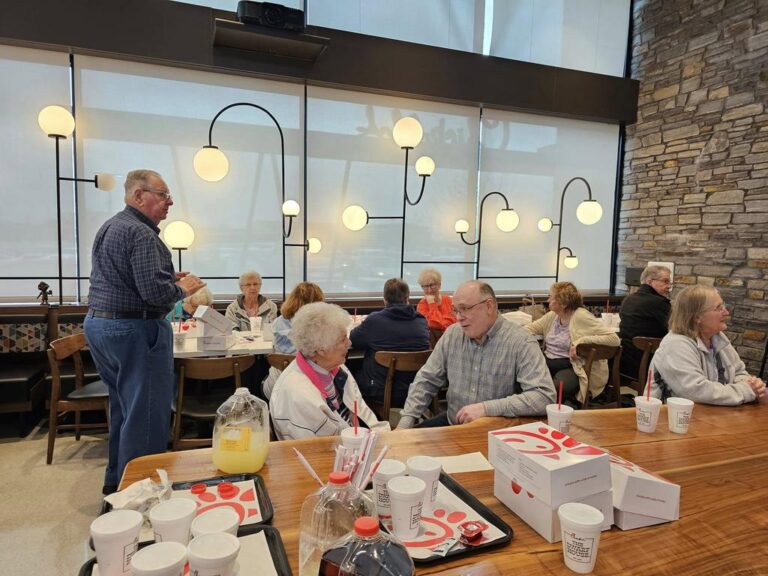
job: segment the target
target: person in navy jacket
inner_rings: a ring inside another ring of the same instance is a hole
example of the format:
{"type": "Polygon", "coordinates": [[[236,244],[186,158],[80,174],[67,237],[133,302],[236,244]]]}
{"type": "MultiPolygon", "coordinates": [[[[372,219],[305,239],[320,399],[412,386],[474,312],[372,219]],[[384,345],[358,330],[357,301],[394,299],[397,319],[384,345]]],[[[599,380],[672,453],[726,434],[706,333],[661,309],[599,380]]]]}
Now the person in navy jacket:
{"type": "MultiPolygon", "coordinates": [[[[415,310],[409,303],[409,285],[401,279],[393,278],[386,281],[383,294],[385,305],[384,309],[371,314],[357,327],[352,330],[350,337],[353,348],[363,350],[365,354],[361,373],[355,375],[362,394],[367,402],[382,403],[387,369],[375,362],[375,352],[380,351],[421,351],[429,349],[429,334],[426,318],[415,310]]],[[[394,377],[391,406],[402,407],[408,394],[408,390],[416,372],[396,372],[394,377]]]]}

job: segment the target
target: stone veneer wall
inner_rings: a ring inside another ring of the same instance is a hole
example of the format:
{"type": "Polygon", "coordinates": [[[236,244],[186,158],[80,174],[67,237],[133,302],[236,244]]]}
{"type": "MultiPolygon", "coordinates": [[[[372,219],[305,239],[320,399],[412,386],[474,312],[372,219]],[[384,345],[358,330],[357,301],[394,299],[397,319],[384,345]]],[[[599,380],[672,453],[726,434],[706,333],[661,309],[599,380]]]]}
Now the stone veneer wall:
{"type": "Polygon", "coordinates": [[[637,123],[627,128],[622,199],[618,236],[617,287],[623,288],[625,267],[642,267],[650,260],[675,262],[675,287],[698,283],[717,286],[730,309],[729,336],[752,374],[758,373],[768,330],[768,0],[635,0],[633,14],[632,77],[641,81],[637,123]]]}

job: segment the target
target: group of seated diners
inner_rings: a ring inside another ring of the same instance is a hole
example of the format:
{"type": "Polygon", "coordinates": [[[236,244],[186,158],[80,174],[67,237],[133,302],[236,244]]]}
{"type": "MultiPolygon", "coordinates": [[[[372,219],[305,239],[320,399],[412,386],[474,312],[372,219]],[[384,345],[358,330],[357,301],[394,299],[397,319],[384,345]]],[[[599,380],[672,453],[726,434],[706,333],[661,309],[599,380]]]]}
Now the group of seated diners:
{"type": "MultiPolygon", "coordinates": [[[[580,292],[571,282],[557,282],[549,289],[548,312],[523,328],[500,315],[496,296],[490,284],[475,279],[462,283],[452,296],[441,293],[441,275],[436,269],[423,270],[418,279],[425,296],[412,308],[408,283],[396,277],[385,281],[383,293],[384,309],[369,315],[350,331],[351,316],[338,306],[324,302],[323,290],[314,283],[302,282],[295,287],[280,308],[260,294],[261,277],[254,271],[240,277],[241,295],[226,310],[236,329],[249,330],[252,315],[274,323],[274,350],[296,357],[282,372],[272,367],[263,385],[278,440],[333,435],[352,425],[355,406],[360,424],[373,429],[389,429],[389,423],[380,421],[368,404],[381,404],[387,369],[374,361],[376,351],[432,351],[426,362],[418,372],[397,372],[393,383],[391,405],[402,408],[397,428],[456,425],[487,416],[544,416],[546,405],[557,401],[556,386],[562,382],[564,402],[579,408],[586,397],[599,400],[609,378],[608,360],[594,362],[590,376],[585,373],[585,360],[576,353],[580,343],[624,348],[619,361],[630,367],[621,371],[637,377],[640,352],[631,343],[635,335],[663,338],[650,364],[652,395],[663,400],[672,395],[707,404],[736,405],[760,400],[765,394],[765,382],[749,374],[725,333],[729,312],[716,288],[695,284],[682,289],[670,303],[672,285],[669,268],[651,265],[642,273],[640,289],[623,300],[619,334],[586,309],[580,292]],[[350,346],[365,352],[360,372],[353,375],[344,363],[350,346]],[[432,399],[443,390],[448,410],[439,414],[431,414],[432,399]]],[[[206,294],[184,306],[182,314],[209,300],[206,294]]]]}

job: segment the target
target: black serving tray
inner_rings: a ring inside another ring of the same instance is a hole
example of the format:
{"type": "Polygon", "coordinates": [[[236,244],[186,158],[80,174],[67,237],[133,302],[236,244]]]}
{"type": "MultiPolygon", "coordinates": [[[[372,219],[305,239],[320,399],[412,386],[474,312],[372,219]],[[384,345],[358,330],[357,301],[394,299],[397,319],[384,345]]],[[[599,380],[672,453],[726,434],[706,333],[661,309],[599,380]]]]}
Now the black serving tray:
{"type": "MultiPolygon", "coordinates": [[[[249,480],[253,480],[259,505],[262,515],[262,519],[257,525],[271,524],[274,513],[273,507],[264,483],[260,475],[256,474],[236,474],[186,482],[176,482],[171,485],[173,490],[189,490],[193,484],[204,484],[208,486],[214,486],[222,482],[240,482],[249,480]]],[[[101,515],[112,510],[112,506],[104,499],[100,513],[101,515]]]]}
{"type": "MultiPolygon", "coordinates": [[[[470,493],[459,483],[446,473],[441,472],[439,479],[440,483],[466,503],[487,522],[503,532],[504,536],[496,540],[473,547],[455,547],[444,556],[437,555],[427,558],[412,558],[415,564],[420,565],[432,564],[453,559],[462,556],[469,555],[489,549],[506,545],[513,539],[514,535],[513,529],[505,523],[502,519],[470,493]]],[[[382,528],[387,531],[386,525],[381,524],[382,528]]]]}
{"type": "MultiPolygon", "coordinates": [[[[292,572],[281,536],[278,530],[270,526],[266,526],[262,524],[252,524],[241,527],[238,532],[238,536],[247,536],[261,532],[265,532],[265,538],[267,542],[272,558],[278,576],[292,576],[292,572]]],[[[92,576],[94,566],[96,565],[96,559],[95,557],[88,560],[80,569],[78,576],[92,576]]],[[[139,549],[152,544],[148,542],[139,544],[139,549]]],[[[242,566],[240,572],[243,572],[242,566]]]]}

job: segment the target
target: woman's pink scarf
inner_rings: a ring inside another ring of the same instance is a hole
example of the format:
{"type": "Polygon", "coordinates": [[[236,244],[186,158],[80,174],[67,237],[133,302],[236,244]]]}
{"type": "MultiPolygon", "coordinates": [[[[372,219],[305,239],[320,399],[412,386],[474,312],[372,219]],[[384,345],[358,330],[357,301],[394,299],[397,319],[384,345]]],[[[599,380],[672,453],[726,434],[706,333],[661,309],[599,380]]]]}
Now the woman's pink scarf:
{"type": "Polygon", "coordinates": [[[301,371],[306,375],[321,394],[324,399],[328,397],[326,386],[326,381],[333,381],[340,368],[336,368],[330,371],[330,377],[316,372],[307,359],[299,352],[297,352],[296,359],[297,364],[301,371]]]}

